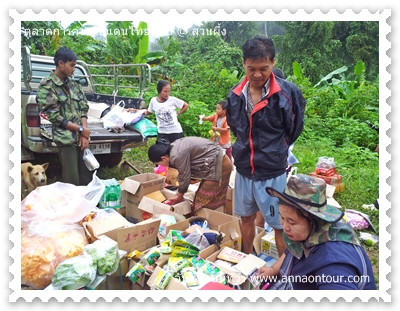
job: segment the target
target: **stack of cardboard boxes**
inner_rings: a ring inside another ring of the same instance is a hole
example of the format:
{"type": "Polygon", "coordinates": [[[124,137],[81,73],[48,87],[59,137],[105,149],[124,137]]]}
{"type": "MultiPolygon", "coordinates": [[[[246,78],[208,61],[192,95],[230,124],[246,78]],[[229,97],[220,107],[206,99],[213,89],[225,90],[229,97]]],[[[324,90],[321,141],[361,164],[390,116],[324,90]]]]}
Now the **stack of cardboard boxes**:
{"type": "MultiPolygon", "coordinates": [[[[174,192],[164,188],[164,176],[149,173],[131,176],[120,182],[122,191],[122,209],[120,214],[116,213],[108,217],[83,223],[87,235],[92,242],[102,235],[106,235],[117,242],[120,250],[125,250],[127,255],[135,250],[145,253],[150,249],[160,243],[160,237],[159,233],[160,223],[159,215],[164,214],[172,215],[177,219],[176,223],[166,227],[166,234],[171,230],[188,230],[191,222],[198,219],[207,220],[209,228],[221,233],[222,237],[220,248],[227,247],[239,251],[241,250],[242,240],[240,228],[240,218],[220,212],[201,208],[194,217],[186,217],[190,212],[190,202],[191,194],[185,195],[184,201],[172,206],[162,203],[158,198],[160,193],[167,199],[173,196],[174,192]],[[157,192],[157,196],[148,195],[157,192]]],[[[137,261],[124,255],[120,260],[119,268],[116,272],[105,279],[106,287],[111,290],[120,289],[128,290],[149,289],[149,276],[143,275],[137,283],[132,283],[126,275],[137,261]]],[[[164,254],[156,261],[157,269],[161,269],[168,261],[169,256],[164,254]]],[[[177,281],[171,283],[172,289],[182,289],[182,285],[177,281]]],[[[213,248],[202,255],[208,257],[210,251],[215,252],[213,248]]]]}

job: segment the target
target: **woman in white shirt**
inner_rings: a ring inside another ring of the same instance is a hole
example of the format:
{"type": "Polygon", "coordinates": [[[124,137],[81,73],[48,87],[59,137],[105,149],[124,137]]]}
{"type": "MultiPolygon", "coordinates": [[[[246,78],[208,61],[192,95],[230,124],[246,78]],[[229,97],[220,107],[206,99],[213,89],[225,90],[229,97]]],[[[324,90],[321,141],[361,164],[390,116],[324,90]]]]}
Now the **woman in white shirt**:
{"type": "Polygon", "coordinates": [[[159,80],[157,86],[158,96],[151,99],[149,106],[145,113],[150,114],[154,112],[156,116],[158,132],[158,138],[165,138],[171,143],[177,139],[184,137],[183,131],[181,125],[178,120],[178,116],[184,112],[188,108],[188,104],[182,100],[173,96],[170,96],[171,88],[171,84],[167,81],[163,80],[159,80]]]}

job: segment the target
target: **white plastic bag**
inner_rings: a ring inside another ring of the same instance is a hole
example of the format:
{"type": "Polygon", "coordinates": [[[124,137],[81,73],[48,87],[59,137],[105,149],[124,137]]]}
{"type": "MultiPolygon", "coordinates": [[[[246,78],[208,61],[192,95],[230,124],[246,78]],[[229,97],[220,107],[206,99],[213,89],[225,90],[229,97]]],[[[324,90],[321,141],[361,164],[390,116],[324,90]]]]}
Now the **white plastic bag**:
{"type": "Polygon", "coordinates": [[[201,250],[205,249],[206,248],[210,245],[207,239],[204,235],[204,232],[207,227],[208,223],[207,221],[204,221],[203,226],[201,232],[198,228],[193,232],[191,233],[184,239],[188,242],[194,246],[195,246],[201,250]]]}
{"type": "Polygon", "coordinates": [[[96,265],[92,257],[85,254],[83,254],[78,256],[69,258],[61,262],[56,268],[53,275],[52,280],[52,285],[55,290],[76,290],[84,287],[94,281],[96,277],[96,265]]]}
{"type": "Polygon", "coordinates": [[[21,203],[21,224],[23,228],[33,220],[60,221],[64,223],[77,223],[80,221],[93,210],[95,209],[104,191],[105,187],[101,181],[94,172],[92,181],[86,186],[76,186],[72,184],[59,182],[37,188],[28,195],[21,203]]]}
{"type": "Polygon", "coordinates": [[[103,127],[107,129],[109,129],[115,127],[123,127],[125,122],[124,123],[124,119],[123,114],[125,105],[124,101],[121,101],[115,105],[102,119],[103,121],[103,127]]]}
{"type": "Polygon", "coordinates": [[[120,259],[118,248],[118,243],[107,236],[102,234],[96,241],[91,244],[86,245],[83,250],[85,254],[89,254],[93,259],[97,267],[97,273],[100,275],[110,275],[117,271],[120,259]]]}
{"type": "Polygon", "coordinates": [[[92,171],[97,169],[101,166],[100,165],[96,158],[88,147],[84,151],[83,160],[85,164],[89,171],[92,171]]]}

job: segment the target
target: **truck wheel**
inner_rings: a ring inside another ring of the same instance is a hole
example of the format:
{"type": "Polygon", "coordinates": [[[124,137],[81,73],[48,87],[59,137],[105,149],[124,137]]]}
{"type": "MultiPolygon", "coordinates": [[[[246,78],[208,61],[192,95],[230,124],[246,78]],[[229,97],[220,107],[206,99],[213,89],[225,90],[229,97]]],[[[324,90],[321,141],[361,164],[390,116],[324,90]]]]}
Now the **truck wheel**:
{"type": "Polygon", "coordinates": [[[95,155],[100,165],[100,167],[113,167],[118,166],[122,159],[122,152],[118,152],[120,153],[102,154],[95,155]]]}

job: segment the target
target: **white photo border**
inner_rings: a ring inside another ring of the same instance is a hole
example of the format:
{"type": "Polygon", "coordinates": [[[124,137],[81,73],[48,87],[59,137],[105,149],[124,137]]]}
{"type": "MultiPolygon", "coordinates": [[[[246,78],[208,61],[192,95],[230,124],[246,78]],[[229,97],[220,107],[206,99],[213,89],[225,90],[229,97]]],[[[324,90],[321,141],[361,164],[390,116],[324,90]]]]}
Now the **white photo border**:
{"type": "Polygon", "coordinates": [[[392,31],[388,21],[391,15],[391,9],[376,10],[372,12],[366,9],[355,12],[350,8],[340,12],[334,9],[321,11],[317,9],[311,12],[299,9],[293,13],[286,9],[275,12],[269,9],[261,10],[251,9],[245,12],[237,9],[229,10],[220,9],[212,12],[206,9],[199,11],[186,10],[184,14],[186,18],[201,16],[203,20],[269,20],[280,21],[284,20],[311,21],[337,20],[352,21],[379,21],[380,79],[380,158],[380,180],[379,184],[380,213],[379,286],[379,290],[373,291],[315,291],[311,292],[285,291],[267,292],[261,291],[184,291],[139,291],[30,291],[22,290],[20,279],[20,226],[21,222],[19,210],[20,186],[20,174],[18,170],[19,166],[16,160],[20,160],[21,154],[21,148],[19,142],[21,133],[20,120],[20,67],[21,21],[34,20],[71,20],[71,16],[76,20],[132,20],[132,16],[137,20],[150,21],[154,18],[161,19],[178,19],[183,17],[177,10],[171,9],[165,14],[157,8],[148,13],[141,9],[129,11],[125,9],[115,13],[110,9],[100,13],[93,9],[85,13],[78,9],[73,10],[71,15],[62,9],[52,13],[45,9],[37,13],[28,9],[21,13],[14,9],[10,9],[9,14],[13,21],[9,28],[10,33],[14,36],[8,46],[14,53],[8,62],[15,68],[9,77],[14,84],[9,94],[13,99],[13,103],[8,110],[15,116],[8,125],[14,131],[8,142],[14,147],[8,158],[15,166],[9,171],[9,175],[15,182],[8,188],[15,198],[8,204],[14,215],[8,220],[15,230],[8,237],[15,246],[8,252],[14,261],[9,270],[15,278],[8,284],[12,292],[9,297],[9,302],[14,302],[21,298],[28,302],[38,298],[44,302],[54,297],[60,302],[70,297],[77,302],[87,297],[92,303],[101,297],[110,302],[117,297],[124,301],[130,300],[142,302],[149,298],[156,302],[165,297],[171,302],[183,297],[187,302],[199,297],[203,302],[215,297],[219,303],[229,298],[238,303],[245,297],[252,302],[262,298],[268,302],[272,301],[277,297],[285,302],[294,297],[300,302],[310,298],[314,301],[320,301],[327,297],[331,301],[337,301],[340,297],[350,302],[357,298],[365,302],[374,298],[378,300],[387,302],[392,301],[388,291],[391,287],[391,283],[387,278],[391,270],[387,260],[391,255],[391,251],[387,246],[392,237],[386,229],[392,222],[387,214],[392,204],[386,199],[392,187],[388,182],[391,172],[386,165],[392,159],[387,150],[391,142],[391,138],[384,134],[390,130],[392,124],[387,118],[392,110],[387,101],[391,95],[391,91],[387,86],[392,77],[387,70],[392,61],[387,54],[392,45],[387,36],[392,31]]]}

